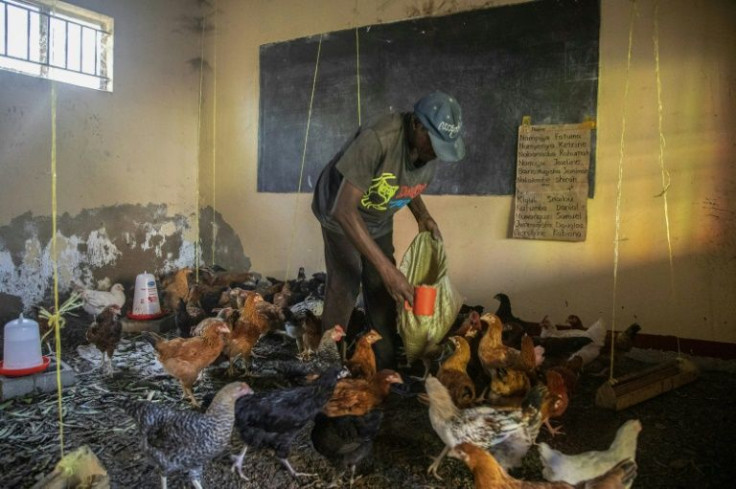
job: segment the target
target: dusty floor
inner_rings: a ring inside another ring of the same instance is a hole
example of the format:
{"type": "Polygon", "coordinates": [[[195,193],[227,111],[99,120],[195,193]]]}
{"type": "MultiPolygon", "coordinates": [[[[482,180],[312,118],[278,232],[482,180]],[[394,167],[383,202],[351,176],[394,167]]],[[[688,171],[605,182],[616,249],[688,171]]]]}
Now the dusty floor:
{"type": "MultiPolygon", "coordinates": [[[[721,370],[703,370],[695,382],[620,412],[602,410],[594,405],[595,390],[606,379],[585,375],[563,419],[565,435],[552,438],[544,429],[539,439],[567,453],[607,448],[620,424],[631,418],[639,418],[643,425],[637,457],[639,468],[635,489],[732,487],[736,468],[736,457],[732,446],[736,438],[736,375],[721,370]]],[[[177,404],[180,394],[179,386],[159,368],[147,343],[129,335],[119,346],[114,359],[116,373],[112,378],[103,377],[76,349],[83,343],[83,322],[69,321],[64,336],[64,359],[78,371],[76,385],[64,391],[65,446],[68,451],[86,443],[98,455],[116,488],[159,488],[159,478],[141,455],[133,423],[118,407],[128,399],[144,398],[149,390],[155,390],[156,399],[177,404]]],[[[466,468],[454,459],[444,462],[439,472],[445,479],[440,482],[426,475],[429,457],[440,453],[442,445],[430,426],[426,408],[415,399],[391,395],[385,407],[384,424],[376,443],[374,470],[357,481],[354,488],[472,488],[472,479],[466,468]]],[[[52,469],[59,456],[57,400],[54,394],[0,403],[0,488],[26,488],[52,469]]],[[[248,488],[347,487],[332,467],[310,447],[308,427],[299,436],[292,450],[291,461],[296,470],[318,473],[319,478],[293,479],[268,452],[254,452],[246,458],[245,471],[251,482],[240,481],[231,471],[227,452],[206,466],[204,485],[210,488],[248,488]]],[[[200,399],[226,382],[224,367],[212,367],[194,389],[200,399]]],[[[513,474],[530,480],[541,480],[541,469],[536,451],[532,449],[525,460],[524,467],[513,474]]],[[[620,374],[645,368],[650,365],[627,357],[620,367],[620,374]]],[[[169,479],[169,488],[190,487],[182,476],[169,479]]],[[[234,453],[242,446],[235,433],[230,451],[234,453]]],[[[265,388],[254,381],[253,388],[265,388]]]]}

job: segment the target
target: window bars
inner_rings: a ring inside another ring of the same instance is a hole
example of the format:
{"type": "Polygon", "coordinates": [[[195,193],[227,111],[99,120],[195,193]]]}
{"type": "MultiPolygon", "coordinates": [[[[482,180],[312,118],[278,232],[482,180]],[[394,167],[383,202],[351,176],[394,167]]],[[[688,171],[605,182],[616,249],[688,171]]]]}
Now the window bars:
{"type": "Polygon", "coordinates": [[[80,86],[111,92],[113,77],[113,18],[59,1],[49,0],[0,0],[0,68],[37,77],[51,79],[80,86]]]}

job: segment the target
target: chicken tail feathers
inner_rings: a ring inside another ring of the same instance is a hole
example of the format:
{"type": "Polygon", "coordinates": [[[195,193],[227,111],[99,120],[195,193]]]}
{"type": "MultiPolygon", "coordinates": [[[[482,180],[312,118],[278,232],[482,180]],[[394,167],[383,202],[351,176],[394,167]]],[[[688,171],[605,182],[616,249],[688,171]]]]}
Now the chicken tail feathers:
{"type": "Polygon", "coordinates": [[[541,409],[542,403],[544,399],[548,392],[547,387],[540,383],[532,388],[527,394],[522,403],[523,410],[532,409],[538,411],[541,409]]]}
{"type": "Polygon", "coordinates": [[[164,340],[164,338],[157,334],[153,332],[149,331],[143,331],[141,335],[142,338],[151,344],[154,348],[155,349],[158,343],[164,340]]]}

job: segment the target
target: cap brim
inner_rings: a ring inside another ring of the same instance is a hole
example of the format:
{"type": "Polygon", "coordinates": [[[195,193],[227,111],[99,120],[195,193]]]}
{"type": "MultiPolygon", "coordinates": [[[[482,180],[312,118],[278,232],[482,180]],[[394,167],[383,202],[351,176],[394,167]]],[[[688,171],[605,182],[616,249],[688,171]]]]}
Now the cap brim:
{"type": "Polygon", "coordinates": [[[456,162],[462,160],[465,155],[465,145],[462,136],[459,136],[454,142],[449,142],[435,136],[431,132],[428,132],[433,149],[438,159],[447,162],[456,162]]]}

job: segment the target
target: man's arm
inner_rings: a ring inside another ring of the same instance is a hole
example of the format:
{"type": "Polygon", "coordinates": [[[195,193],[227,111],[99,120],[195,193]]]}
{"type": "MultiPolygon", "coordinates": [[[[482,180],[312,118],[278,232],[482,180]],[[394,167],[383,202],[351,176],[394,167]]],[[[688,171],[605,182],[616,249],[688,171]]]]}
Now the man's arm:
{"type": "Polygon", "coordinates": [[[427,231],[431,232],[433,237],[438,240],[442,240],[442,235],[436,222],[431,216],[426,208],[420,195],[411,200],[408,206],[416,220],[420,231],[427,231]]]}
{"type": "Polygon", "coordinates": [[[390,295],[400,304],[406,301],[413,305],[413,288],[406,278],[381,250],[369,233],[364,221],[358,211],[358,205],[363,192],[347,180],[343,179],[332,210],[332,215],[339,224],[353,244],[358,250],[378,271],[390,295]]]}

